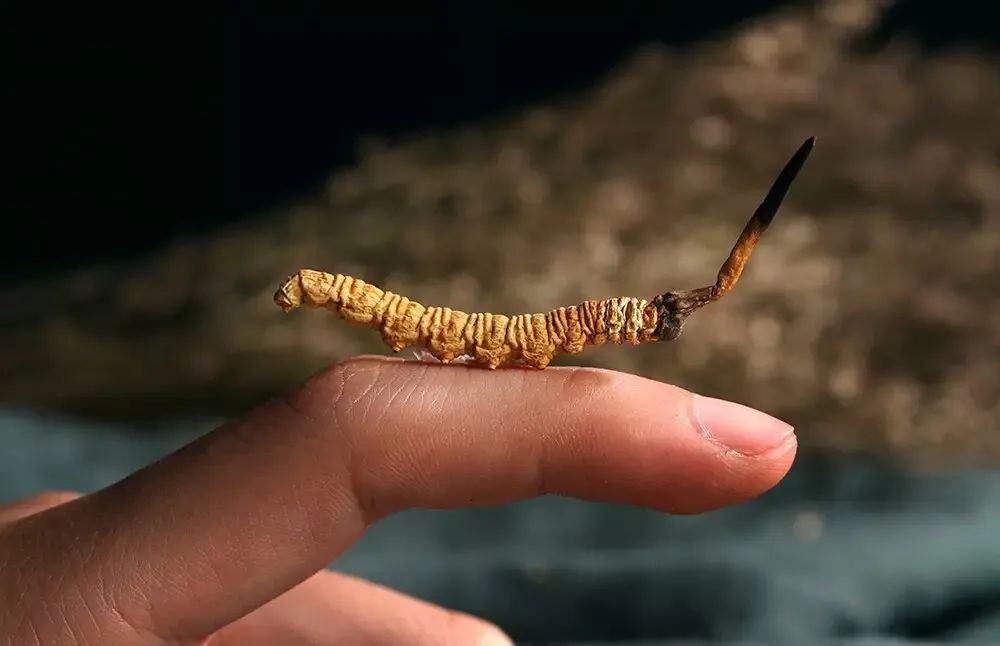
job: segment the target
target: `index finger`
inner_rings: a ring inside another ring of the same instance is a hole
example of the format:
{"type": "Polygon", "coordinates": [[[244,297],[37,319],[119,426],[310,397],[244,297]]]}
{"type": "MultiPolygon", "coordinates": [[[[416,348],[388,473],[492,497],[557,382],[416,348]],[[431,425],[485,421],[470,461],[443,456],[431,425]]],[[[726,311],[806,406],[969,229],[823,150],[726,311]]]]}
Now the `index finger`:
{"type": "Polygon", "coordinates": [[[624,502],[672,512],[700,511],[752,497],[773,486],[785,473],[793,460],[795,441],[790,426],[762,413],[734,404],[698,397],[681,389],[633,376],[596,369],[557,368],[489,372],[473,368],[370,358],[347,361],[312,377],[301,389],[259,408],[105,490],[24,520],[10,532],[22,542],[40,544],[44,558],[30,562],[33,580],[45,582],[44,572],[70,578],[86,597],[94,582],[100,582],[96,600],[109,614],[89,612],[105,621],[124,621],[129,627],[171,640],[196,639],[244,615],[326,566],[379,517],[411,506],[440,508],[500,503],[546,494],[624,502]]]}

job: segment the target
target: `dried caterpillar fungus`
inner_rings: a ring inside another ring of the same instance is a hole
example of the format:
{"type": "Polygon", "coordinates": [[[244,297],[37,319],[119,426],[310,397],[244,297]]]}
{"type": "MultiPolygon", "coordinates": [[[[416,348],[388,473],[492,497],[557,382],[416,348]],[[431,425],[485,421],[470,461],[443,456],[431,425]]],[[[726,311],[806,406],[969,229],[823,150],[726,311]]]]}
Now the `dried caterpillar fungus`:
{"type": "Polygon", "coordinates": [[[379,329],[385,343],[397,352],[408,346],[421,346],[442,362],[449,362],[461,356],[469,356],[477,363],[492,369],[515,363],[544,369],[557,353],[578,353],[587,345],[618,344],[676,339],[681,332],[685,319],[696,310],[720,298],[736,284],[755,245],[772,220],[792,182],[811,151],[815,139],[809,138],[799,149],[783,169],[763,201],[750,219],[721,269],[715,284],[698,289],[667,292],[650,300],[632,297],[591,300],[541,313],[512,315],[485,313],[468,313],[446,307],[429,307],[350,276],[303,269],[289,277],[274,294],[275,303],[287,312],[300,306],[330,309],[349,322],[379,329]]]}

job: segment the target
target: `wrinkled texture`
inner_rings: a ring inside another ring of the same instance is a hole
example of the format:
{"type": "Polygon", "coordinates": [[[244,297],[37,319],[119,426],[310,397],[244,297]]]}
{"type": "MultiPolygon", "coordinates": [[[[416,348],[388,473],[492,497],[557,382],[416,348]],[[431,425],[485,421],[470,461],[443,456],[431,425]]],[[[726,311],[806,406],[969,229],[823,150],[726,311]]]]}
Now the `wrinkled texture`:
{"type": "Polygon", "coordinates": [[[884,452],[926,460],[986,460],[1000,457],[1000,145],[1000,65],[995,55],[968,48],[923,53],[901,40],[872,51],[857,44],[879,21],[878,3],[859,0],[823,0],[782,10],[684,50],[652,46],[637,52],[589,90],[445,132],[430,132],[400,141],[367,141],[360,147],[357,163],[334,174],[320,191],[214,235],[179,241],[158,253],[126,263],[110,264],[0,293],[0,391],[5,401],[107,415],[229,414],[238,412],[331,362],[363,352],[386,352],[377,335],[318,316],[283,316],[271,301],[276,280],[301,267],[320,267],[364,278],[418,300],[470,311],[525,312],[622,294],[653,295],[669,288],[708,284],[737,227],[788,155],[807,135],[816,134],[818,145],[735,291],[690,321],[678,342],[635,347],[603,347],[553,360],[625,370],[764,409],[795,423],[804,447],[884,452]]]}
{"type": "Polygon", "coordinates": [[[303,269],[286,279],[275,293],[274,301],[285,313],[301,306],[330,309],[347,321],[379,329],[386,344],[395,352],[412,345],[424,347],[431,356],[444,363],[466,357],[491,369],[510,364],[522,364],[541,369],[548,365],[557,352],[578,353],[587,345],[619,344],[676,339],[681,333],[685,319],[693,312],[729,292],[738,281],[756,244],[771,222],[791,184],[813,147],[814,139],[809,138],[786,165],[762,203],[751,217],[722,267],[714,285],[693,290],[667,292],[654,298],[652,303],[633,297],[589,300],[577,305],[562,307],[544,313],[509,315],[486,313],[468,313],[447,307],[425,306],[406,297],[381,289],[358,278],[308,269],[303,269]]]}
{"type": "Polygon", "coordinates": [[[644,300],[628,297],[586,302],[579,305],[557,308],[546,313],[507,315],[487,313],[468,313],[446,307],[426,306],[353,277],[311,270],[301,270],[286,281],[275,294],[275,302],[287,312],[301,305],[330,309],[347,321],[379,329],[386,344],[395,352],[414,345],[423,347],[437,360],[448,363],[460,357],[471,357],[473,361],[491,369],[521,363],[538,369],[547,366],[557,351],[576,353],[582,351],[585,345],[601,345],[606,342],[635,344],[656,339],[657,310],[644,300]]]}

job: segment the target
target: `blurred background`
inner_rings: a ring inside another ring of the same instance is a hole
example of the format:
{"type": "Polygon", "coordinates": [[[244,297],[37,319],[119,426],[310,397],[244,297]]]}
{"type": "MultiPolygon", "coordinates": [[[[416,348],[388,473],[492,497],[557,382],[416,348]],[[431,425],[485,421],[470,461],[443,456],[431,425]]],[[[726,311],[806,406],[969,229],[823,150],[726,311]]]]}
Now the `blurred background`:
{"type": "Polygon", "coordinates": [[[761,408],[795,423],[803,450],[788,480],[756,502],[695,518],[675,518],[634,509],[556,499],[462,512],[412,511],[384,522],[335,566],[495,620],[522,643],[675,643],[680,640],[804,643],[1000,642],[1000,120],[1000,9],[975,1],[757,0],[713,3],[630,2],[564,7],[508,2],[369,3],[349,11],[331,3],[232,3],[219,15],[102,14],[91,6],[50,12],[30,2],[4,6],[4,228],[0,247],[0,499],[50,488],[92,489],[111,482],[334,361],[364,352],[386,352],[377,335],[316,312],[282,315],[270,299],[281,278],[303,266],[349,273],[427,303],[481,311],[540,311],[589,298],[652,294],[709,284],[744,223],[788,157],[811,134],[818,145],[733,294],[693,317],[679,341],[636,348],[604,347],[555,361],[629,371],[761,408]]]}

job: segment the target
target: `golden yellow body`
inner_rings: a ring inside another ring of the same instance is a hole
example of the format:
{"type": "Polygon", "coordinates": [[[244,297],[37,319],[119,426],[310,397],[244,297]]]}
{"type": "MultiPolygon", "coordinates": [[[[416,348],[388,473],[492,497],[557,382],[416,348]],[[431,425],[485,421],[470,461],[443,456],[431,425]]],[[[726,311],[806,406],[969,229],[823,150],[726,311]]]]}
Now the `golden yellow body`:
{"type": "Polygon", "coordinates": [[[786,165],[746,225],[719,273],[715,284],[698,289],[667,292],[650,300],[628,297],[585,301],[581,304],[557,308],[546,313],[507,315],[487,313],[468,313],[446,307],[429,307],[351,276],[307,269],[302,269],[286,279],[274,295],[274,302],[286,312],[301,306],[330,309],[349,322],[378,328],[385,342],[396,352],[413,345],[423,347],[445,364],[463,356],[491,369],[515,363],[544,369],[559,352],[578,353],[588,345],[637,343],[675,339],[679,336],[686,318],[696,310],[720,298],[735,286],[755,246],[773,218],[792,181],[810,153],[814,140],[809,138],[786,165]]]}
{"type": "Polygon", "coordinates": [[[299,305],[330,309],[347,321],[379,329],[386,344],[397,352],[408,346],[424,347],[436,358],[446,363],[464,355],[491,369],[506,365],[521,363],[543,369],[558,352],[578,353],[587,345],[600,345],[607,342],[636,344],[655,339],[657,311],[646,300],[630,297],[586,301],[578,305],[557,308],[546,313],[524,314],[510,316],[488,313],[468,313],[446,307],[429,307],[351,276],[304,269],[287,279],[275,298],[284,309],[289,310],[299,305]]]}

